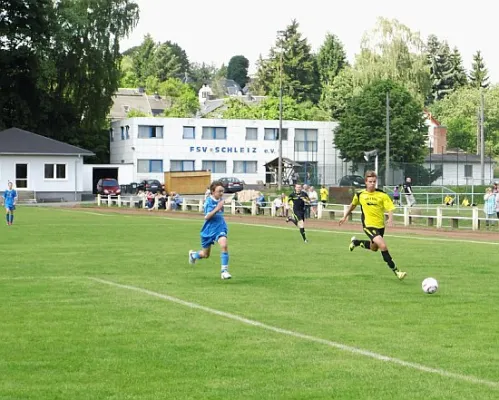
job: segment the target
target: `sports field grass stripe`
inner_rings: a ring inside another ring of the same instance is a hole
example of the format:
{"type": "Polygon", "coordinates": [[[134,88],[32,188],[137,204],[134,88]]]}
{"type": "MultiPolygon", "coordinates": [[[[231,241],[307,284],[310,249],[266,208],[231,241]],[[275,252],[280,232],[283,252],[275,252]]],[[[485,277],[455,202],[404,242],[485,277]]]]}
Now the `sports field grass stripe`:
{"type": "Polygon", "coordinates": [[[358,355],[420,371],[438,375],[448,378],[494,388],[499,388],[499,382],[490,381],[468,375],[460,374],[436,368],[426,366],[421,364],[410,362],[340,343],[269,325],[222,311],[203,306],[198,304],[182,300],[178,298],[134,286],[114,282],[94,277],[89,277],[89,279],[99,283],[119,288],[133,291],[155,297],[184,306],[195,309],[226,318],[255,327],[304,340],[317,343],[358,355]]]}

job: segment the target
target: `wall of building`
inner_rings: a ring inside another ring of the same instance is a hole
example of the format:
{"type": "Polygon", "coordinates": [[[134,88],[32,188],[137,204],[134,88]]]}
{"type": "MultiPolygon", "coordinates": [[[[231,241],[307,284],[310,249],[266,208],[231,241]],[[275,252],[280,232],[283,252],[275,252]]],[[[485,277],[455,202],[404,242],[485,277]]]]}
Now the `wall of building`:
{"type": "Polygon", "coordinates": [[[22,192],[23,190],[37,192],[50,192],[73,193],[83,191],[83,157],[71,156],[6,156],[2,155],[0,158],[0,182],[6,187],[8,181],[16,182],[16,164],[27,164],[27,188],[16,188],[22,192]],[[65,164],[66,175],[64,179],[45,179],[45,164],[65,164]]]}
{"type": "MultiPolygon", "coordinates": [[[[279,140],[265,140],[265,128],[279,129],[279,121],[251,120],[194,119],[182,118],[132,118],[112,123],[112,139],[110,145],[110,157],[113,164],[130,163],[134,165],[134,181],[149,178],[163,180],[163,172],[168,171],[181,160],[186,166],[194,164],[194,170],[201,170],[207,165],[202,162],[225,161],[226,170],[222,172],[212,171],[213,180],[224,176],[235,176],[250,184],[266,180],[265,164],[279,156],[279,140]],[[139,129],[144,132],[145,127],[162,127],[162,137],[152,138],[139,138],[139,129]],[[225,128],[226,136],[222,139],[213,139],[203,138],[203,131],[214,128],[225,128]],[[241,166],[241,161],[257,163],[256,173],[235,172],[235,166],[241,166]],[[256,128],[258,133],[257,140],[249,140],[246,136],[247,128],[256,128]],[[184,137],[184,126],[194,130],[194,138],[184,137]],[[144,160],[153,160],[152,168],[144,170],[144,160]]],[[[339,178],[332,174],[341,174],[345,166],[333,146],[334,131],[337,122],[293,121],[283,121],[283,128],[288,130],[287,140],[283,140],[282,156],[304,165],[315,166],[316,181],[331,183],[337,182],[339,178]],[[317,130],[317,143],[313,145],[316,151],[297,151],[305,145],[295,143],[296,129],[317,130]],[[337,164],[338,168],[331,168],[337,164]]]]}

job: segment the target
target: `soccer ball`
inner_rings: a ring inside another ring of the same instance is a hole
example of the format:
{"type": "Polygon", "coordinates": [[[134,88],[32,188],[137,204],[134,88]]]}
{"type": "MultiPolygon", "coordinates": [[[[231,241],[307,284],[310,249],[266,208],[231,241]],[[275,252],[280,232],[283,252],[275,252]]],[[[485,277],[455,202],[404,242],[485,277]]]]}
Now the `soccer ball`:
{"type": "Polygon", "coordinates": [[[431,294],[435,293],[438,289],[438,283],[436,279],[429,277],[425,279],[424,279],[422,283],[422,289],[425,293],[430,294],[431,294]]]}

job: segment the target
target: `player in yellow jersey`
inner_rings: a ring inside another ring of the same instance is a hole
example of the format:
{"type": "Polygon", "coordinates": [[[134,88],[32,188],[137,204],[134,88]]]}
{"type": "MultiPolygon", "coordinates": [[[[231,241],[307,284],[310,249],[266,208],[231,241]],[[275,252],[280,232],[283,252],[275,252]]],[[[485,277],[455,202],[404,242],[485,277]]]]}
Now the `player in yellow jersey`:
{"type": "Polygon", "coordinates": [[[320,190],[320,199],[322,203],[324,208],[326,208],[329,194],[328,189],[326,189],[325,185],[322,185],[322,186],[320,190]]]}
{"type": "Polygon", "coordinates": [[[406,272],[399,271],[394,262],[389,252],[385,241],[383,237],[385,230],[385,212],[388,212],[388,225],[393,226],[393,211],[395,207],[390,197],[384,192],[376,188],[377,174],[373,171],[367,171],[365,177],[366,189],[356,192],[350,205],[344,216],[339,222],[340,226],[344,223],[353,210],[360,204],[361,210],[361,218],[364,231],[370,240],[358,240],[355,236],[351,238],[351,242],[349,247],[350,251],[359,246],[367,250],[376,251],[381,250],[381,255],[388,266],[400,280],[405,278],[406,272]]]}

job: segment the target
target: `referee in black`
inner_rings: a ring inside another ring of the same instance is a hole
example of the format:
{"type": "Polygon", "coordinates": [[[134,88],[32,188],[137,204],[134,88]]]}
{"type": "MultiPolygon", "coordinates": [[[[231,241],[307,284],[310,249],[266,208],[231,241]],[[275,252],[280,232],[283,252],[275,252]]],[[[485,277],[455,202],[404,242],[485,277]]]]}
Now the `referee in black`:
{"type": "Polygon", "coordinates": [[[302,236],[304,243],[308,243],[305,232],[304,222],[305,218],[305,211],[306,207],[310,205],[310,200],[307,193],[302,190],[302,184],[295,184],[295,190],[288,197],[288,201],[290,205],[291,213],[292,215],[287,217],[286,222],[292,222],[299,228],[301,236],[302,236]]]}

